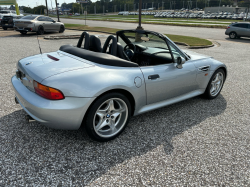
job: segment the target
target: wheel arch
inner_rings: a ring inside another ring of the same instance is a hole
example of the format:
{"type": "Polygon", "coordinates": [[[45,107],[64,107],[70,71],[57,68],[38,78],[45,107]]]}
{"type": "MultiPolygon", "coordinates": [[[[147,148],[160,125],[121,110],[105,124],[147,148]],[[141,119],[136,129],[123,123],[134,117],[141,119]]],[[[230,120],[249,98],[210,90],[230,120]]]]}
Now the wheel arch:
{"type": "Polygon", "coordinates": [[[135,111],[135,100],[132,94],[127,90],[119,88],[115,89],[112,89],[104,92],[97,97],[95,99],[90,105],[88,108],[88,109],[84,115],[83,118],[81,126],[83,126],[87,115],[88,115],[89,110],[95,101],[99,98],[106,94],[114,92],[120,93],[127,97],[130,102],[131,106],[131,116],[133,116],[135,111]]]}

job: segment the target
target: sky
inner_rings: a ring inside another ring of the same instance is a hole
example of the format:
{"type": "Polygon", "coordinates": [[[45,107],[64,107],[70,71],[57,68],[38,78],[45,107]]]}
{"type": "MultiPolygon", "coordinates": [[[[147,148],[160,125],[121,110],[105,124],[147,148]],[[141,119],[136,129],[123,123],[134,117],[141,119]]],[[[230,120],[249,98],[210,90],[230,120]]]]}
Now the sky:
{"type": "MultiPolygon", "coordinates": [[[[21,6],[28,6],[32,8],[38,5],[45,5],[45,0],[17,0],[18,5],[21,6]]],[[[65,2],[66,3],[76,2],[76,0],[57,0],[57,1],[60,5],[65,2]]],[[[52,1],[52,6],[55,7],[55,0],[47,0],[49,9],[51,8],[51,3],[52,1]]],[[[94,2],[97,0],[92,0],[92,2],[94,2]]]]}

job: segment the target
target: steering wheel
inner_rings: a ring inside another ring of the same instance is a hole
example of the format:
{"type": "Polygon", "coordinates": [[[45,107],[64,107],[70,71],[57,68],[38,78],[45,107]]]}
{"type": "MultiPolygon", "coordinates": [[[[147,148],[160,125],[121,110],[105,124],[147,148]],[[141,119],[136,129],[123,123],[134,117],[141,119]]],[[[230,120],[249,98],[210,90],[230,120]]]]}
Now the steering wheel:
{"type": "Polygon", "coordinates": [[[134,44],[131,43],[127,44],[124,48],[124,52],[127,57],[131,60],[132,60],[135,54],[136,48],[136,46],[134,44]],[[133,49],[134,50],[131,49],[132,47],[133,49]]]}

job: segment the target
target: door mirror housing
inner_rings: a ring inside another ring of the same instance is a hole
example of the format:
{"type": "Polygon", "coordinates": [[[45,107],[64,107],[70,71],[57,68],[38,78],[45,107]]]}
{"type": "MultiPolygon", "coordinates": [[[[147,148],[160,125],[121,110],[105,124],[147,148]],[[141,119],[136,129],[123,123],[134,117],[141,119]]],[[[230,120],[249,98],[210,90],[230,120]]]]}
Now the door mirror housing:
{"type": "Polygon", "coordinates": [[[184,67],[182,65],[187,61],[182,57],[177,57],[176,61],[177,65],[176,67],[179,69],[182,69],[184,67]]]}
{"type": "Polygon", "coordinates": [[[51,22],[56,23],[56,21],[54,20],[51,22]]]}

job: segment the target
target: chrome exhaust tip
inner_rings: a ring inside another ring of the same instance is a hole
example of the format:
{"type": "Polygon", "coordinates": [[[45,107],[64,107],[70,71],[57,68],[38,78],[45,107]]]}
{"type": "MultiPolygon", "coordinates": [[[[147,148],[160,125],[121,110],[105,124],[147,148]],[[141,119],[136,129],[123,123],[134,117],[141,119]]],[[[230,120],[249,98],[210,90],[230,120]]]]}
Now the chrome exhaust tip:
{"type": "Polygon", "coordinates": [[[15,98],[15,103],[18,104],[19,104],[19,103],[16,97],[15,98]]]}
{"type": "Polygon", "coordinates": [[[26,115],[25,118],[28,123],[34,122],[37,121],[33,119],[30,115],[26,115]]]}

